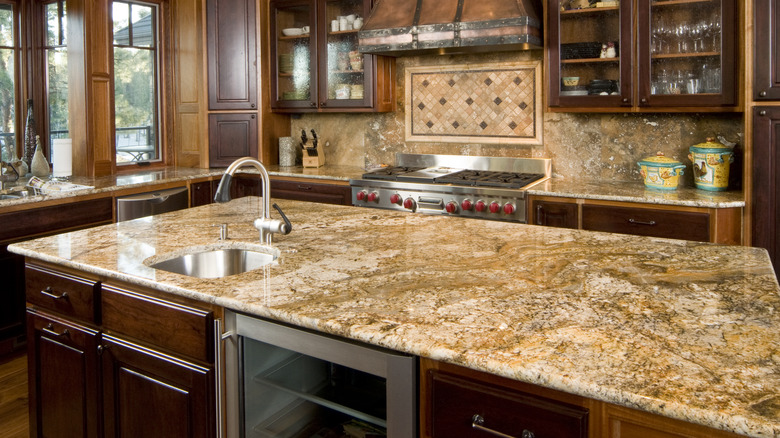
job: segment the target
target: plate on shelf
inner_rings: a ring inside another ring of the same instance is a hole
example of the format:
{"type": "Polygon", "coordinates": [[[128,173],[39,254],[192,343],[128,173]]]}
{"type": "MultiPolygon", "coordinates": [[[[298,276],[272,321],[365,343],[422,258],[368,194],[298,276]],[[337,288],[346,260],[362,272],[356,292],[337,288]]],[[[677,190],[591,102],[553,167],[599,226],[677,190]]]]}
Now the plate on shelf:
{"type": "Polygon", "coordinates": [[[283,35],[286,36],[299,36],[303,34],[303,32],[301,28],[286,28],[282,30],[283,35]]]}

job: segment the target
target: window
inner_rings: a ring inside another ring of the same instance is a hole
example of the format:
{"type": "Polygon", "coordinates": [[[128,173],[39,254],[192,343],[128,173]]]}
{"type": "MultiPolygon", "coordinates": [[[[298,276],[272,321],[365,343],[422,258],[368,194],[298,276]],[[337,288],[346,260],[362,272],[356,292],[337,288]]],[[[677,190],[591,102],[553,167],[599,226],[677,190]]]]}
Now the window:
{"type": "Polygon", "coordinates": [[[114,80],[115,94],[114,99],[115,113],[116,159],[117,165],[128,164],[140,161],[161,161],[160,147],[159,100],[158,6],[146,3],[113,1],[112,6],[113,22],[114,80]]]}
{"type": "Polygon", "coordinates": [[[16,81],[16,60],[18,49],[16,22],[16,12],[13,4],[4,3],[0,2],[0,157],[4,161],[9,161],[17,156],[16,145],[16,104],[18,91],[16,81]]]}
{"type": "MultiPolygon", "coordinates": [[[[52,139],[69,137],[68,120],[68,60],[66,42],[67,29],[66,10],[66,0],[44,3],[44,11],[46,23],[46,31],[43,49],[45,61],[45,92],[49,140],[48,144],[52,145],[52,139]]],[[[50,156],[50,161],[54,158],[50,156]]]]}

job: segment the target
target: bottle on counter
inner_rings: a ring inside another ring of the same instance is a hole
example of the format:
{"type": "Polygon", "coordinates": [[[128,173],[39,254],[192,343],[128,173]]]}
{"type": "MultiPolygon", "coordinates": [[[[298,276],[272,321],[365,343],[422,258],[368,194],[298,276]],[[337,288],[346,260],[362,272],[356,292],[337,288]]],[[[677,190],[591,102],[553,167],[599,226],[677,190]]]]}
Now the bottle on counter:
{"type": "Polygon", "coordinates": [[[36,139],[37,135],[36,133],[32,99],[27,99],[27,116],[25,128],[24,149],[22,159],[26,162],[28,169],[32,169],[32,162],[36,147],[36,139]]]}
{"type": "Polygon", "coordinates": [[[31,170],[33,176],[41,177],[45,177],[49,176],[50,172],[49,164],[44,155],[42,149],[39,136],[36,136],[36,147],[34,155],[32,159],[31,170]]]}

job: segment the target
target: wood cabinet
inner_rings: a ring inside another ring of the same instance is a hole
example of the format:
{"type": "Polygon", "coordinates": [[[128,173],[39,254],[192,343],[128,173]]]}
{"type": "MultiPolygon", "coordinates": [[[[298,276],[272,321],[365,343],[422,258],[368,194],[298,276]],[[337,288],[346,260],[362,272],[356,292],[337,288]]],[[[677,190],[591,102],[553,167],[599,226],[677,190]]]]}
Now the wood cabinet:
{"type": "Polygon", "coordinates": [[[164,436],[169,437],[213,437],[217,432],[216,407],[214,310],[196,307],[178,300],[174,302],[129,289],[121,285],[106,284],[86,274],[38,264],[27,264],[28,334],[31,340],[28,347],[31,436],[64,437],[164,436]]]}
{"type": "Polygon", "coordinates": [[[570,228],[575,229],[579,228],[579,218],[578,205],[574,202],[566,202],[548,201],[537,199],[532,199],[530,203],[531,207],[530,211],[533,216],[529,221],[531,224],[564,228],[570,228]]]}
{"type": "Polygon", "coordinates": [[[203,181],[190,184],[190,207],[194,207],[211,204],[213,201],[217,186],[219,182],[218,180],[211,180],[207,181],[203,181]]]}
{"type": "Polygon", "coordinates": [[[754,43],[753,94],[753,99],[757,101],[772,100],[780,100],[780,61],[777,49],[780,44],[780,4],[779,0],[754,0],[753,13],[754,34],[755,38],[754,43]]]}
{"type": "MultiPolygon", "coordinates": [[[[232,178],[230,190],[230,198],[234,199],[246,196],[262,196],[262,183],[258,174],[244,174],[238,173],[232,178]]],[[[194,207],[213,203],[214,199],[220,180],[210,180],[190,184],[190,207],[194,207]]]]}
{"type": "Polygon", "coordinates": [[[780,107],[755,107],[752,114],[753,128],[752,188],[750,201],[752,206],[751,216],[751,225],[752,245],[768,249],[776,273],[780,271],[780,136],[780,107]]]}
{"type": "Polygon", "coordinates": [[[728,244],[742,244],[741,223],[742,208],[712,208],[656,205],[583,199],[531,196],[528,201],[533,212],[529,217],[529,224],[628,234],[728,244]]]}
{"type": "Polygon", "coordinates": [[[271,60],[271,106],[275,112],[386,112],[395,110],[395,62],[393,58],[357,53],[357,29],[352,21],[347,22],[346,17],[366,19],[372,6],[372,0],[272,0],[270,4],[271,60]]]}
{"type": "Polygon", "coordinates": [[[226,114],[218,113],[209,115],[209,167],[227,167],[236,159],[248,156],[257,158],[258,152],[258,130],[257,115],[253,113],[236,113],[226,114]]]}
{"type": "Polygon", "coordinates": [[[0,292],[2,299],[0,306],[0,355],[13,351],[19,348],[25,332],[24,297],[24,258],[7,251],[7,245],[0,245],[0,276],[3,280],[0,292]]]}
{"type": "Polygon", "coordinates": [[[604,6],[579,8],[581,3],[568,0],[548,0],[548,107],[554,111],[573,111],[578,109],[589,111],[733,111],[738,109],[737,44],[737,26],[739,19],[736,0],[661,0],[627,0],[613,3],[606,1],[604,6]]]}
{"type": "Polygon", "coordinates": [[[276,198],[341,205],[351,205],[351,189],[348,183],[340,184],[333,182],[328,183],[316,181],[309,179],[284,179],[271,177],[271,196],[276,198]]]}
{"type": "Polygon", "coordinates": [[[252,110],[257,108],[257,93],[258,72],[257,68],[256,1],[248,0],[206,0],[208,60],[209,78],[208,82],[209,110],[252,110]]]}

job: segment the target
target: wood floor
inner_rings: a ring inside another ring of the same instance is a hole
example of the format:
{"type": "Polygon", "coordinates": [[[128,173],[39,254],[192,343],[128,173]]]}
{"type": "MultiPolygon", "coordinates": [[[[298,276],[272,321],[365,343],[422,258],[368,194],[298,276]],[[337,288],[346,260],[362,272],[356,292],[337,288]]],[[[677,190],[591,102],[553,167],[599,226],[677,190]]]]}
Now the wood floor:
{"type": "Polygon", "coordinates": [[[27,357],[23,352],[7,356],[0,356],[0,435],[4,438],[29,438],[28,420],[27,357]]]}

